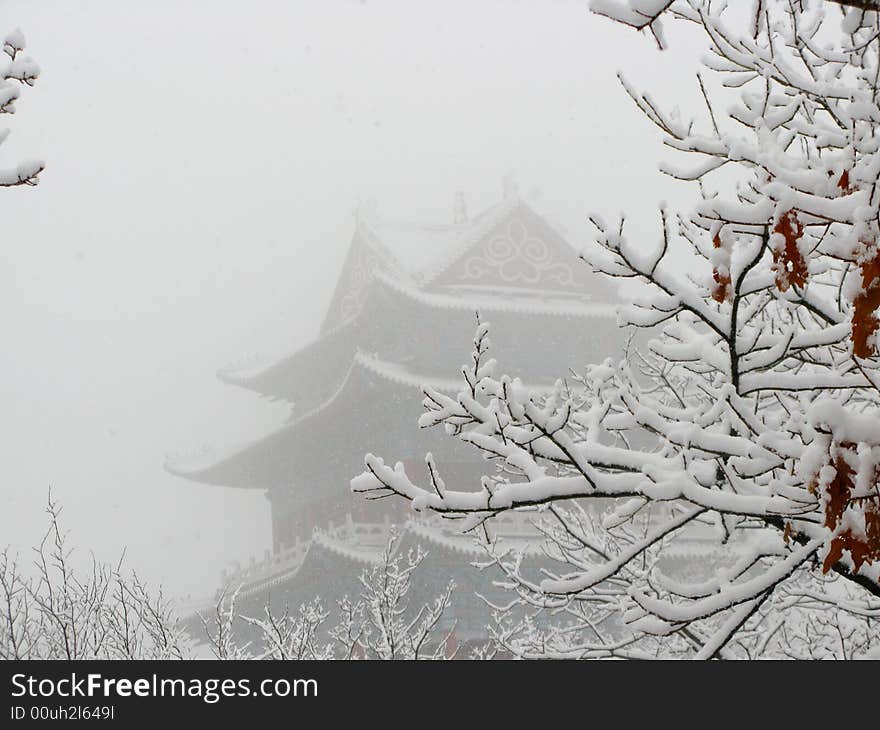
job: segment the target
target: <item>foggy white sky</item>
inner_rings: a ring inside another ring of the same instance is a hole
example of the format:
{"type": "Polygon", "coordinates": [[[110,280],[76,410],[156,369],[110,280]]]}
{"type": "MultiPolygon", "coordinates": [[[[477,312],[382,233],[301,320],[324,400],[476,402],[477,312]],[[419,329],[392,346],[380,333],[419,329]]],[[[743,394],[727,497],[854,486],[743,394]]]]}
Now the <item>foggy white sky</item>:
{"type": "Polygon", "coordinates": [[[657,200],[687,201],[655,168],[664,150],[615,81],[616,68],[670,101],[694,99],[695,50],[684,37],[661,55],[648,39],[588,13],[585,2],[471,0],[467,2],[151,0],[5,0],[0,7],[0,34],[20,25],[44,74],[21,100],[0,165],[35,156],[48,161],[42,184],[36,189],[0,191],[0,338],[0,432],[4,455],[0,491],[0,541],[23,549],[41,537],[47,486],[61,499],[74,542],[110,559],[127,545],[129,565],[177,593],[208,594],[227,562],[260,553],[270,544],[268,509],[262,495],[187,483],[162,471],[166,453],[250,439],[276,425],[286,412],[216,380],[216,369],[256,353],[281,354],[315,335],[352,232],[352,211],[360,200],[374,199],[385,216],[440,223],[451,219],[453,191],[462,188],[473,213],[499,199],[501,177],[512,170],[526,198],[568,228],[573,243],[588,243],[587,213],[629,211],[654,244],[657,200]]]}

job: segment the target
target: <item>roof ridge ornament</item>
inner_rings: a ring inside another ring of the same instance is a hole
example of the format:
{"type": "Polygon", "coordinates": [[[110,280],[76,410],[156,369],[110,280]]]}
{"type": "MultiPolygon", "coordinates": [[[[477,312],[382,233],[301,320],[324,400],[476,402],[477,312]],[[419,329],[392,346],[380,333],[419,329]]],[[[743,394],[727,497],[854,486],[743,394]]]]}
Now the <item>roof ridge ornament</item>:
{"type": "Polygon", "coordinates": [[[511,200],[519,198],[519,192],[518,185],[512,172],[507,174],[502,177],[502,184],[503,200],[511,200]]]}
{"type": "Polygon", "coordinates": [[[455,191],[453,209],[453,220],[454,224],[461,224],[466,223],[468,219],[466,203],[463,190],[459,190],[455,191]]]}
{"type": "Polygon", "coordinates": [[[378,223],[380,218],[379,214],[378,203],[373,197],[365,201],[359,201],[355,209],[354,214],[355,219],[358,224],[365,224],[369,225],[378,223]]]}

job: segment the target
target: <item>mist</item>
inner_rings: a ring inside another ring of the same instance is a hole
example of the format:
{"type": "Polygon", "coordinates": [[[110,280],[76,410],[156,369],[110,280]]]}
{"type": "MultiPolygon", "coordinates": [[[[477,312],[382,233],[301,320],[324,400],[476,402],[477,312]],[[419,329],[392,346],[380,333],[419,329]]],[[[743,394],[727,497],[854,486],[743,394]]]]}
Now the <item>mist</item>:
{"type": "MultiPolygon", "coordinates": [[[[110,560],[125,550],[128,564],[175,595],[208,595],[226,564],[261,554],[272,545],[268,504],[261,494],[188,482],[163,470],[166,455],[251,440],[277,427],[289,409],[218,381],[217,369],[257,356],[272,359],[305,344],[316,335],[352,237],[355,209],[374,200],[381,217],[423,222],[451,222],[454,192],[463,191],[469,210],[478,212],[500,200],[502,177],[514,175],[524,199],[566,231],[571,244],[590,242],[589,212],[628,213],[630,238],[659,239],[657,201],[686,202],[688,191],[656,171],[663,152],[657,136],[617,83],[616,70],[670,104],[699,103],[695,46],[685,33],[660,54],[650,38],[590,14],[584,2],[272,2],[66,2],[10,0],[3,5],[3,27],[21,27],[43,72],[35,88],[25,89],[4,155],[47,160],[40,186],[4,192],[1,204],[3,266],[0,270],[0,326],[5,356],[0,363],[0,434],[6,447],[0,498],[0,540],[23,552],[42,536],[48,489],[64,504],[64,522],[75,542],[110,560]]],[[[472,333],[462,332],[462,356],[472,333]]]]}

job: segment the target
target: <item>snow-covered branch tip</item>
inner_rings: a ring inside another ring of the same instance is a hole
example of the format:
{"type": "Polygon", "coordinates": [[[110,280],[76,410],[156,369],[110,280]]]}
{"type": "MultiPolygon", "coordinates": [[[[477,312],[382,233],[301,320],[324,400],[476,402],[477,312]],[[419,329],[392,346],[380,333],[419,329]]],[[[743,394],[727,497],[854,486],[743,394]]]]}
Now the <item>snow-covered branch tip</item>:
{"type": "MultiPolygon", "coordinates": [[[[5,37],[2,46],[2,51],[6,58],[0,64],[0,114],[14,114],[16,110],[16,102],[20,97],[22,86],[34,86],[40,72],[39,66],[28,56],[24,55],[25,39],[21,31],[16,30],[5,37]]],[[[39,181],[39,176],[45,166],[42,161],[27,161],[17,165],[11,169],[0,169],[0,187],[35,186],[39,181]]],[[[0,146],[5,142],[9,134],[9,129],[1,129],[0,134],[0,146]]]]}
{"type": "Polygon", "coordinates": [[[673,4],[675,0],[590,0],[590,9],[595,13],[601,15],[639,30],[649,29],[661,50],[665,47],[665,39],[663,34],[661,16],[668,11],[673,4]]]}

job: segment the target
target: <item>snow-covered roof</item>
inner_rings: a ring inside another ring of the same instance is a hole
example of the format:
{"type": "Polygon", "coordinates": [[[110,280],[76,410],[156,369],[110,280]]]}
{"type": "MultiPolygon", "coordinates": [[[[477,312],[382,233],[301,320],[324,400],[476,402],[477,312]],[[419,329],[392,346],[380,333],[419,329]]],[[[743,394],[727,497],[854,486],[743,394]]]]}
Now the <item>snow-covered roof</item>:
{"type": "MultiPolygon", "coordinates": [[[[380,559],[380,551],[371,545],[366,545],[356,540],[350,539],[345,536],[341,537],[334,533],[326,530],[318,529],[313,533],[312,543],[348,560],[365,565],[377,564],[380,559]]],[[[387,530],[385,534],[387,539],[387,530]]]]}
{"type": "MultiPolygon", "coordinates": [[[[487,556],[485,550],[471,535],[458,532],[451,528],[448,520],[442,523],[443,517],[425,520],[414,520],[407,523],[406,528],[426,549],[432,545],[476,559],[487,556]]],[[[512,549],[530,556],[543,555],[542,543],[542,535],[536,528],[532,528],[529,534],[520,534],[516,536],[498,536],[496,546],[498,550],[512,549]]]]}
{"type": "MultiPolygon", "coordinates": [[[[252,560],[248,565],[223,572],[221,590],[229,595],[237,589],[240,599],[260,593],[293,579],[309,561],[327,559],[321,553],[363,568],[380,564],[393,527],[400,535],[399,550],[414,542],[430,553],[432,548],[461,555],[463,566],[486,557],[485,551],[472,534],[460,532],[455,523],[436,515],[427,514],[411,519],[400,525],[392,526],[390,522],[376,523],[354,522],[349,515],[342,524],[315,529],[311,537],[267,556],[261,561],[252,560]]],[[[497,550],[514,549],[526,557],[540,559],[546,556],[542,545],[545,536],[533,525],[534,513],[516,512],[492,522],[492,530],[497,539],[497,550]]],[[[664,559],[684,559],[703,565],[711,558],[717,560],[716,544],[698,540],[690,540],[680,549],[664,550],[664,559]]],[[[186,606],[203,610],[214,605],[210,600],[189,602],[186,606]]]]}
{"type": "Polygon", "coordinates": [[[232,459],[252,445],[263,439],[255,439],[244,444],[240,443],[220,446],[214,445],[204,445],[200,449],[189,452],[182,452],[166,454],[163,468],[172,475],[188,478],[206,472],[219,464],[232,459]]]}
{"type": "Polygon", "coordinates": [[[293,420],[287,419],[274,430],[260,438],[239,445],[214,448],[206,447],[194,454],[180,454],[167,456],[164,465],[166,470],[173,475],[190,478],[195,478],[243,455],[267,439],[277,436],[283,432],[292,430],[302,423],[310,420],[331,405],[346,388],[354,371],[361,361],[360,357],[355,357],[343,381],[332,395],[317,407],[293,420]]]}
{"type": "MultiPolygon", "coordinates": [[[[615,319],[617,306],[605,285],[596,278],[597,291],[565,290],[543,290],[513,286],[476,286],[472,284],[431,286],[431,282],[518,209],[540,219],[544,225],[555,231],[554,225],[536,214],[512,193],[499,203],[469,221],[450,225],[427,225],[379,222],[363,217],[358,219],[359,240],[376,250],[379,259],[358,278],[366,278],[366,294],[358,310],[305,346],[273,359],[250,360],[218,370],[218,377],[223,382],[253,389],[270,397],[291,400],[291,394],[297,392],[296,383],[306,379],[305,388],[295,400],[316,392],[309,378],[315,359],[328,361],[322,370],[333,375],[330,386],[337,384],[349,365],[352,352],[357,346],[369,348],[371,342],[363,342],[365,332],[373,332],[375,319],[365,323],[364,316],[377,317],[377,311],[365,302],[379,303],[384,309],[381,317],[391,316],[405,308],[388,310],[386,294],[390,292],[419,306],[437,310],[524,315],[615,319]]],[[[410,311],[410,316],[398,322],[388,321],[388,327],[419,321],[410,311]]],[[[561,232],[556,231],[559,240],[571,249],[561,232]]],[[[572,262],[577,260],[571,248],[572,262]]]]}
{"type": "Polygon", "coordinates": [[[585,317],[616,317],[617,305],[603,302],[591,302],[577,295],[565,296],[548,293],[515,294],[510,292],[501,292],[497,288],[480,290],[473,288],[459,291],[454,294],[441,293],[420,289],[378,270],[373,274],[376,280],[406,296],[431,307],[486,312],[507,312],[585,317]]]}
{"type": "Polygon", "coordinates": [[[355,356],[353,365],[363,368],[388,381],[418,390],[426,387],[449,394],[457,393],[465,386],[460,378],[446,378],[426,375],[414,372],[401,364],[381,359],[368,353],[358,352],[355,356]]]}
{"type": "Polygon", "coordinates": [[[295,359],[313,356],[321,356],[332,343],[339,343],[350,337],[357,329],[358,313],[347,319],[309,343],[280,357],[270,358],[253,358],[221,368],[217,373],[218,378],[224,383],[245,386],[281,370],[295,359]]]}
{"type": "MultiPolygon", "coordinates": [[[[310,539],[269,556],[261,562],[254,562],[239,570],[223,575],[224,588],[228,594],[237,587],[242,598],[268,589],[294,577],[316,550],[327,552],[341,559],[364,567],[379,564],[390,535],[391,523],[355,523],[349,518],[341,525],[324,529],[315,529],[310,539]]],[[[403,539],[407,537],[429,551],[434,547],[476,560],[486,555],[472,535],[459,532],[450,521],[429,515],[410,520],[396,528],[403,539]]],[[[529,524],[526,519],[517,535],[500,539],[504,545],[522,550],[524,555],[542,555],[539,545],[541,533],[533,527],[529,533],[525,529],[529,524]]],[[[399,546],[409,541],[402,539],[399,546]]]]}
{"type": "MultiPolygon", "coordinates": [[[[381,359],[365,352],[357,352],[343,381],[329,398],[313,409],[291,420],[286,420],[279,427],[260,438],[236,446],[213,449],[206,446],[194,454],[170,455],[166,457],[165,468],[171,474],[187,478],[196,478],[240,457],[264,441],[294,431],[304,425],[308,425],[325,410],[341,398],[356,374],[365,373],[390,383],[419,392],[425,387],[452,395],[458,393],[464,386],[461,379],[439,377],[415,372],[401,364],[381,359]]],[[[546,384],[530,384],[525,386],[531,392],[547,394],[553,387],[546,384]]]]}
{"type": "MultiPolygon", "coordinates": [[[[512,215],[535,216],[516,195],[508,195],[504,200],[469,221],[445,226],[408,225],[359,220],[359,230],[366,232],[366,245],[378,247],[379,260],[366,269],[369,300],[377,306],[367,305],[310,344],[270,364],[249,363],[242,367],[224,369],[218,374],[223,381],[249,387],[270,396],[297,402],[297,412],[269,433],[240,446],[215,450],[203,449],[199,454],[167,458],[165,467],[172,474],[208,483],[255,487],[243,466],[249,464],[252,473],[257,459],[265,461],[270,448],[288,449],[300,424],[311,423],[348,389],[354,375],[392,383],[417,391],[426,386],[445,393],[456,394],[463,386],[454,371],[426,372],[424,364],[416,370],[368,352],[374,348],[384,354],[389,348],[375,339],[377,317],[384,316],[384,310],[418,312],[409,320],[423,323],[428,310],[492,313],[588,318],[614,322],[617,306],[577,290],[546,290],[508,286],[479,286],[466,282],[431,286],[430,282],[512,215]],[[388,266],[389,256],[401,265],[388,266]]],[[[546,390],[546,385],[532,388],[538,392],[546,390]]]]}
{"type": "MultiPolygon", "coordinates": [[[[494,290],[482,290],[474,289],[452,293],[429,291],[380,270],[375,270],[372,275],[375,285],[394,292],[418,304],[431,308],[491,314],[496,312],[528,315],[615,319],[618,305],[602,302],[594,302],[585,297],[547,292],[543,293],[519,294],[494,290]]],[[[339,352],[345,349],[345,341],[354,341],[358,332],[361,311],[303,347],[276,359],[250,360],[241,364],[226,367],[218,371],[219,380],[229,384],[271,390],[270,384],[284,378],[285,371],[304,358],[325,357],[331,351],[339,352]]]]}
{"type": "Polygon", "coordinates": [[[472,219],[460,223],[428,225],[423,224],[379,221],[365,218],[359,219],[359,227],[366,240],[382,254],[391,256],[401,270],[419,284],[426,283],[440,274],[472,246],[481,240],[522,202],[517,196],[511,195],[472,219]]]}

